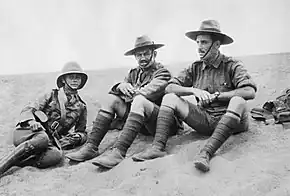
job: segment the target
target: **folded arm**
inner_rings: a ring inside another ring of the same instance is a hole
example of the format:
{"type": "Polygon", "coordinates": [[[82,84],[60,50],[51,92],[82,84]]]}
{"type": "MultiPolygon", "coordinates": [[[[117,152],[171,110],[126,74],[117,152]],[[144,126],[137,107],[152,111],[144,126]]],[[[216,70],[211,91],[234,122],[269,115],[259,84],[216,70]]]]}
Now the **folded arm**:
{"type": "Polygon", "coordinates": [[[159,69],[153,74],[153,79],[147,84],[136,90],[136,95],[140,94],[150,100],[154,100],[158,98],[160,95],[164,94],[164,91],[168,84],[168,82],[171,78],[171,74],[170,73],[167,69],[163,68],[159,69]]]}

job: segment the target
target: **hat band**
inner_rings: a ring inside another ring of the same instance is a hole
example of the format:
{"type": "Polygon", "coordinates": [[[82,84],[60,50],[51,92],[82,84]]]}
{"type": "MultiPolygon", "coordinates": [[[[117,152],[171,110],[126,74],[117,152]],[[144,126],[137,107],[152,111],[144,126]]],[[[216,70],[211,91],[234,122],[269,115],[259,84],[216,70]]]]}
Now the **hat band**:
{"type": "Polygon", "coordinates": [[[154,45],[154,42],[152,41],[148,42],[145,42],[136,44],[135,47],[135,48],[140,47],[147,46],[154,45]]]}
{"type": "Polygon", "coordinates": [[[201,28],[200,31],[210,31],[220,33],[221,31],[219,29],[213,28],[201,28]]]}

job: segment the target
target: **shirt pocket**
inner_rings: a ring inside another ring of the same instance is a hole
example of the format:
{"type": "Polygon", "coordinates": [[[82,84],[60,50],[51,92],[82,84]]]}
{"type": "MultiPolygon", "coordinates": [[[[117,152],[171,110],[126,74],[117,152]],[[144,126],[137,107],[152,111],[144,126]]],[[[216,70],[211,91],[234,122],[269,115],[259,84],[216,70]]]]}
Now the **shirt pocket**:
{"type": "Polygon", "coordinates": [[[230,91],[234,89],[232,83],[224,79],[224,80],[219,81],[218,87],[218,91],[221,92],[226,92],[230,91]]]}

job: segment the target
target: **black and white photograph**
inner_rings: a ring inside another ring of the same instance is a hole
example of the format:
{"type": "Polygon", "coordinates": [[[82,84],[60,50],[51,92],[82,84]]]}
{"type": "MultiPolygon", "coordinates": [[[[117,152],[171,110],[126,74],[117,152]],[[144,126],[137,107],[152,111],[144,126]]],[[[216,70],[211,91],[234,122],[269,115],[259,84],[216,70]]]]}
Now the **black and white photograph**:
{"type": "Polygon", "coordinates": [[[0,0],[0,196],[166,196],[290,196],[290,24],[290,0],[206,0],[0,0]]]}

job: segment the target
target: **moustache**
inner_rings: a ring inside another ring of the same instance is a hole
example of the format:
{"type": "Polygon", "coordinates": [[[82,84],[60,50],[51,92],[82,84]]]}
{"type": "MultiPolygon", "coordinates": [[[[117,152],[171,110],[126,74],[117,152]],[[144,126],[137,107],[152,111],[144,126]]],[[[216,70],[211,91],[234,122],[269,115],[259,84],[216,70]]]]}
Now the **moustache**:
{"type": "Polygon", "coordinates": [[[202,49],[198,49],[198,52],[200,53],[204,53],[207,52],[202,49]]]}
{"type": "Polygon", "coordinates": [[[145,60],[141,60],[140,63],[148,63],[150,61],[145,60]]]}

